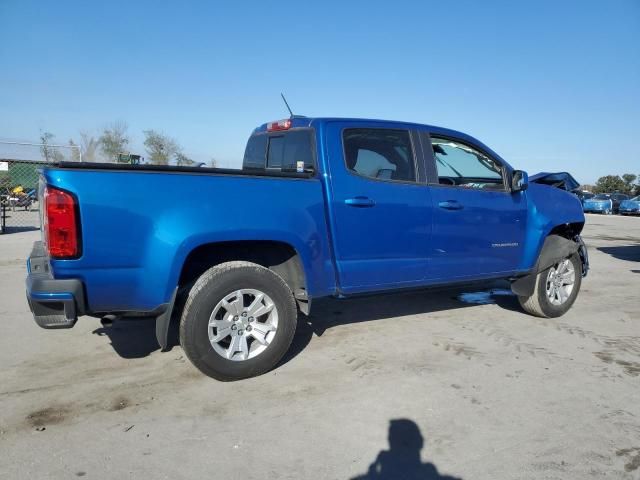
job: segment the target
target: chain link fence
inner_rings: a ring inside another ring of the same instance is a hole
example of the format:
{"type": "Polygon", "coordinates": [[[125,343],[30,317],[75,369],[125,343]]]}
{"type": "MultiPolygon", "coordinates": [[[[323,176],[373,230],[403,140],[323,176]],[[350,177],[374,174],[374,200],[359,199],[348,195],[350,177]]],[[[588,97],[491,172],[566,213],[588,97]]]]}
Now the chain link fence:
{"type": "Polygon", "coordinates": [[[40,169],[53,162],[66,161],[81,161],[80,151],[77,146],[39,144],[20,142],[6,142],[0,141],[0,234],[39,229],[40,225],[39,205],[37,193],[37,189],[40,169]]]}

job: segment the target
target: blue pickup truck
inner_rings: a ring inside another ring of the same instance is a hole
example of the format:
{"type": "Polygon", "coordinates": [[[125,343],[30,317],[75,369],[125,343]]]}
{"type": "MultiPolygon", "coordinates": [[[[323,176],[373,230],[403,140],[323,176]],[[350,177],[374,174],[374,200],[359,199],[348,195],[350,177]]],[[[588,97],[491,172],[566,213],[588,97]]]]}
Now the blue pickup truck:
{"type": "Polygon", "coordinates": [[[588,267],[587,251],[579,236],[585,221],[579,199],[545,181],[545,174],[532,181],[475,138],[453,130],[412,123],[357,119],[293,117],[259,126],[248,139],[242,170],[149,165],[61,163],[41,171],[40,190],[43,240],[36,242],[28,262],[27,297],[36,322],[43,328],[70,328],[80,315],[155,317],[158,342],[165,349],[170,318],[180,318],[180,342],[190,361],[205,374],[225,381],[258,375],[274,367],[289,348],[296,328],[298,312],[309,314],[313,298],[342,297],[407,288],[450,285],[507,278],[525,311],[541,317],[559,317],[573,305],[588,267]]]}

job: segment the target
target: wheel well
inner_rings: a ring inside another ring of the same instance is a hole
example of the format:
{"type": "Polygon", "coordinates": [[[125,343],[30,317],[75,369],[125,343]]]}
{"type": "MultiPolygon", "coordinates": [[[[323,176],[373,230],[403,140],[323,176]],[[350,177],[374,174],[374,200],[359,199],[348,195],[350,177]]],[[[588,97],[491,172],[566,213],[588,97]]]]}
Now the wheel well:
{"type": "Polygon", "coordinates": [[[549,233],[549,235],[556,235],[572,240],[574,239],[576,235],[579,235],[582,230],[584,226],[584,222],[576,222],[574,223],[568,223],[555,226],[549,233]]]}
{"type": "Polygon", "coordinates": [[[232,241],[207,244],[197,247],[186,257],[179,279],[179,288],[189,285],[211,267],[224,262],[241,260],[255,263],[270,269],[279,275],[285,281],[297,298],[306,291],[304,271],[297,251],[290,245],[282,242],[268,241],[232,241]]]}

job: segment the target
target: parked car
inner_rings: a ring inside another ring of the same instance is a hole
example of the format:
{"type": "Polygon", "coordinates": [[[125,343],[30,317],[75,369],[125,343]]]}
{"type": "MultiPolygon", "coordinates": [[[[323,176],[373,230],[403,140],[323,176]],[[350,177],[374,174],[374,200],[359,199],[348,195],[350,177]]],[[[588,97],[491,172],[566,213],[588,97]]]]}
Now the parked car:
{"type": "Polygon", "coordinates": [[[583,203],[583,211],[587,213],[601,213],[609,215],[613,213],[613,201],[610,194],[604,193],[600,193],[589,199],[586,199],[583,203]]]}
{"type": "Polygon", "coordinates": [[[583,202],[583,208],[584,212],[600,213],[607,214],[618,213],[621,202],[629,198],[627,195],[618,193],[601,193],[583,202]]]}
{"type": "Polygon", "coordinates": [[[635,197],[627,200],[623,200],[620,204],[619,213],[623,215],[640,215],[640,196],[635,197]]]}
{"type": "Polygon", "coordinates": [[[313,299],[329,296],[342,297],[408,288],[449,285],[506,278],[525,311],[540,317],[562,316],[575,301],[588,268],[587,252],[580,236],[585,220],[579,200],[571,193],[549,185],[529,181],[526,173],[511,167],[504,159],[473,137],[457,131],[412,123],[353,119],[295,117],[258,126],[248,141],[242,170],[149,165],[61,163],[43,170],[38,193],[43,200],[43,241],[36,242],[28,262],[27,295],[36,323],[45,328],[72,328],[79,316],[129,315],[155,317],[158,342],[165,350],[170,317],[180,317],[180,342],[189,360],[205,374],[225,381],[258,375],[274,367],[288,350],[296,329],[298,311],[308,315],[313,299]],[[196,194],[163,195],[167,192],[200,192],[196,194]]]}
{"type": "Polygon", "coordinates": [[[613,213],[617,214],[619,213],[619,209],[622,201],[628,200],[630,198],[628,195],[619,193],[615,193],[611,194],[611,196],[612,201],[613,205],[613,213]]]}
{"type": "Polygon", "coordinates": [[[592,199],[595,195],[595,194],[585,191],[576,190],[572,192],[580,199],[580,200],[583,205],[584,205],[585,200],[592,199]]]}

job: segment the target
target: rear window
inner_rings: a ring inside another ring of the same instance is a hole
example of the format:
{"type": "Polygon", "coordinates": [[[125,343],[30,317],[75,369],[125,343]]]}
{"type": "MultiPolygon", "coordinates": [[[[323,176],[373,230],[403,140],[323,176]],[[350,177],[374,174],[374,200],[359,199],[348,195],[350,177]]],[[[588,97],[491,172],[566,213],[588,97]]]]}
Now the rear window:
{"type": "Polygon", "coordinates": [[[314,166],[311,136],[311,130],[307,129],[287,131],[270,134],[258,134],[251,137],[248,141],[243,162],[243,169],[278,169],[284,171],[300,171],[314,166]]]}
{"type": "Polygon", "coordinates": [[[379,180],[412,181],[416,180],[413,151],[409,132],[405,130],[370,128],[344,129],[343,139],[346,167],[352,172],[361,176],[379,180]]]}

